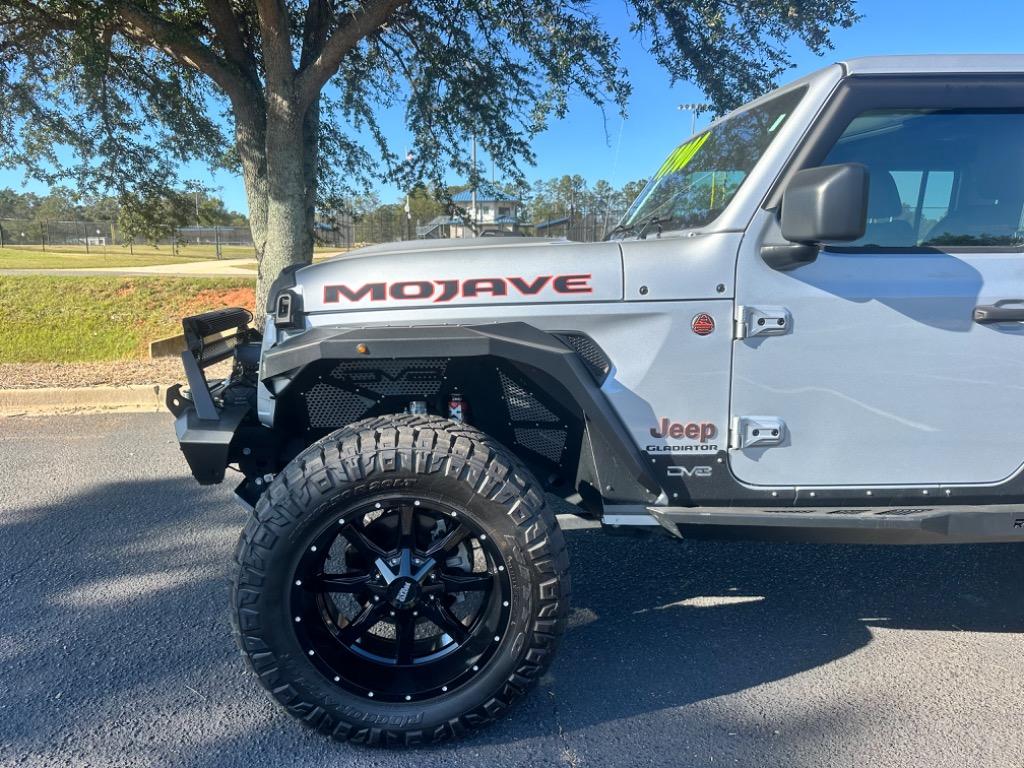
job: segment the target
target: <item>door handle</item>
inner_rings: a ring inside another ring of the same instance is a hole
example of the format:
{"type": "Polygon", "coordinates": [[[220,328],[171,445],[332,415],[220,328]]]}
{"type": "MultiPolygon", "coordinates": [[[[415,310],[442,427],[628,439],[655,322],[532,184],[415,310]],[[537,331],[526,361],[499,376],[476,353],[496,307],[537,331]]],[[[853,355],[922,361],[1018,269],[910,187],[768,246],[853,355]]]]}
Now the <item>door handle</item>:
{"type": "Polygon", "coordinates": [[[979,305],[974,308],[973,315],[974,322],[981,324],[990,324],[1006,322],[1024,321],[1024,300],[1005,300],[996,304],[988,305],[979,305]],[[1012,307],[1006,304],[1013,303],[1012,307]]]}

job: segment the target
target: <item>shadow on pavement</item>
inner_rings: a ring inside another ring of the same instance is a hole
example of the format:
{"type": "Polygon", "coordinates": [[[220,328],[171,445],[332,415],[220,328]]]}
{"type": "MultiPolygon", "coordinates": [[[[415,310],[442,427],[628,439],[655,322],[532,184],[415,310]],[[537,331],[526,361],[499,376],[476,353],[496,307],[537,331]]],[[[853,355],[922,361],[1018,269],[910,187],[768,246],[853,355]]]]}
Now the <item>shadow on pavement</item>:
{"type": "Polygon", "coordinates": [[[679,542],[658,534],[645,538],[622,538],[599,530],[569,531],[573,585],[573,621],[560,649],[553,673],[562,710],[560,726],[567,731],[740,691],[824,665],[859,649],[871,641],[871,628],[1024,633],[1021,587],[1024,582],[1024,547],[1016,545],[896,547],[783,544],[743,542],[679,542]]]}
{"type": "MultiPolygon", "coordinates": [[[[308,734],[269,703],[243,668],[230,637],[226,596],[231,554],[243,517],[224,490],[209,491],[179,478],[106,483],[91,490],[0,517],[0,537],[9,553],[0,564],[0,743],[31,757],[104,747],[116,754],[143,755],[159,764],[202,766],[247,764],[246,754],[258,749],[261,764],[310,764],[305,760],[352,760],[353,750],[308,734]]],[[[740,691],[826,665],[869,644],[872,628],[1024,632],[1020,587],[1024,580],[1024,550],[1019,545],[899,548],[673,541],[660,536],[628,538],[590,530],[568,532],[573,582],[573,618],[549,677],[508,717],[461,748],[482,752],[526,739],[541,739],[740,691]]],[[[446,746],[420,753],[438,758],[456,751],[446,746]]]]}

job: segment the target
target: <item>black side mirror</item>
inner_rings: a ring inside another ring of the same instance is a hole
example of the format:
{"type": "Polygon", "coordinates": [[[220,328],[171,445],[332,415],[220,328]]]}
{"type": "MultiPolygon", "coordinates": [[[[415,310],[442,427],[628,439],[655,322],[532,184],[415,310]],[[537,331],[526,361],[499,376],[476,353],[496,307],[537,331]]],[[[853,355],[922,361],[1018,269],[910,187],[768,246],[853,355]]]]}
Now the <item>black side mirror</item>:
{"type": "Polygon", "coordinates": [[[866,229],[869,182],[869,171],[863,164],[850,163],[806,169],[795,174],[783,195],[781,219],[782,236],[793,243],[818,244],[827,241],[852,241],[863,237],[866,229]]]}
{"type": "Polygon", "coordinates": [[[781,233],[787,244],[765,244],[761,250],[762,259],[773,269],[788,270],[814,261],[823,242],[853,241],[863,237],[866,229],[869,182],[869,170],[861,164],[851,163],[806,169],[795,174],[783,194],[781,210],[781,233]]]}

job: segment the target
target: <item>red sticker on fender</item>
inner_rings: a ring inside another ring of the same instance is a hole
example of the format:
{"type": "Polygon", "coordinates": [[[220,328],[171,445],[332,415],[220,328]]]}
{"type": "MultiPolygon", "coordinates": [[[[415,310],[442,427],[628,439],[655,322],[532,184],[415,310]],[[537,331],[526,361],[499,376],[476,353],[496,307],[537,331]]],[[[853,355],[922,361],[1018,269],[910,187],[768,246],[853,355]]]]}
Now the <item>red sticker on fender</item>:
{"type": "Polygon", "coordinates": [[[712,333],[715,328],[715,323],[713,318],[706,312],[695,315],[691,323],[691,327],[694,333],[701,336],[706,336],[712,333]]]}

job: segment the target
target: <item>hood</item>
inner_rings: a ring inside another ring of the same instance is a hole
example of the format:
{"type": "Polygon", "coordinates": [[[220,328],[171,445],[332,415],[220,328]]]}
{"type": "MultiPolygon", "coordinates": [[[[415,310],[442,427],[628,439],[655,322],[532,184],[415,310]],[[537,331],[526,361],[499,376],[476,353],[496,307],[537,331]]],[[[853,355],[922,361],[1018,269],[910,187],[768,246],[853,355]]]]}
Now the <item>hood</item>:
{"type": "Polygon", "coordinates": [[[370,246],[297,270],[295,290],[302,293],[305,312],[334,312],[368,309],[388,309],[465,304],[488,305],[621,300],[623,296],[622,260],[620,247],[613,242],[581,243],[541,238],[475,238],[471,239],[421,240],[370,246]]]}

